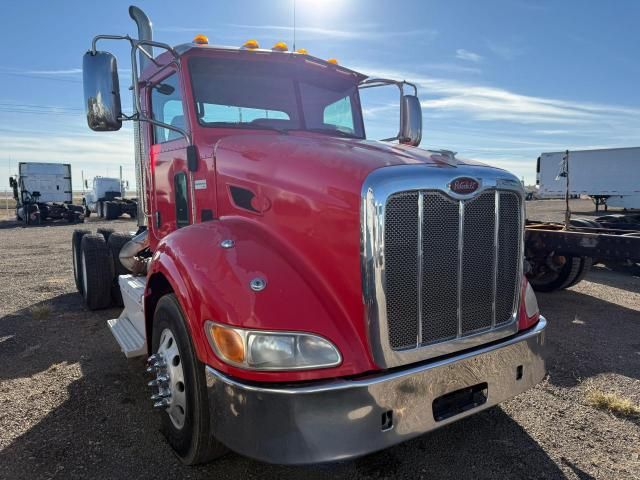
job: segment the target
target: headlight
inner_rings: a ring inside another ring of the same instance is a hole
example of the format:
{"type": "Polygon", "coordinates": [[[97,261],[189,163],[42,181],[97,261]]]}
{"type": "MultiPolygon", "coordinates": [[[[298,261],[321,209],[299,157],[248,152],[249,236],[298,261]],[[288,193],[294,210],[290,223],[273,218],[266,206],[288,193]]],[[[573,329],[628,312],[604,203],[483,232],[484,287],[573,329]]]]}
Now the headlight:
{"type": "Polygon", "coordinates": [[[207,335],[212,347],[219,357],[227,363],[243,368],[257,370],[284,370],[324,368],[338,365],[341,361],[341,357],[336,347],[329,341],[316,335],[294,332],[270,332],[255,330],[248,330],[220,325],[213,322],[207,322],[205,326],[207,335]]]}

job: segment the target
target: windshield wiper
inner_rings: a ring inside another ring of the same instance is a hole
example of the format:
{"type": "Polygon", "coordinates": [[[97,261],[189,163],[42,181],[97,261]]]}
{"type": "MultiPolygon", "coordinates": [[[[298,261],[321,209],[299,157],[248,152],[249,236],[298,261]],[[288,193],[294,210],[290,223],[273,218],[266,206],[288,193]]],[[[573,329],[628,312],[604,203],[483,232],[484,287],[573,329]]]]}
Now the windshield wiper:
{"type": "Polygon", "coordinates": [[[266,125],[256,124],[251,123],[219,122],[203,122],[210,126],[227,127],[245,129],[251,129],[268,130],[275,131],[284,135],[289,135],[288,130],[266,125]]]}
{"type": "Polygon", "coordinates": [[[362,138],[354,134],[335,129],[315,128],[307,128],[302,130],[317,133],[339,136],[345,138],[362,139],[362,138]]]}

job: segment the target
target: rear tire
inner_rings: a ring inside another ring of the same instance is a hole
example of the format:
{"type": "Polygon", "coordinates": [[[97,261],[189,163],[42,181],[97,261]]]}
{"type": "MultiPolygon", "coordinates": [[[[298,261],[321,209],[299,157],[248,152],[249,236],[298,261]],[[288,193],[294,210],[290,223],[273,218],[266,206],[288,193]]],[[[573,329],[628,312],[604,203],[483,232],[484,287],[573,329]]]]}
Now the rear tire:
{"type": "Polygon", "coordinates": [[[115,230],[111,228],[102,227],[97,229],[97,233],[103,235],[105,242],[109,243],[108,242],[111,234],[113,234],[115,230]]]}
{"type": "Polygon", "coordinates": [[[177,352],[173,349],[172,357],[164,359],[168,365],[180,366],[184,382],[183,387],[184,395],[174,395],[173,390],[171,398],[175,398],[175,406],[180,400],[185,407],[182,415],[172,412],[172,404],[162,411],[162,431],[170,445],[184,464],[191,465],[207,462],[223,455],[228,450],[213,437],[210,427],[210,415],[204,371],[204,365],[197,359],[191,338],[186,328],[186,319],[174,294],[164,295],[159,301],[154,314],[152,341],[152,349],[154,353],[167,350],[165,342],[161,346],[161,341],[166,342],[168,331],[177,344],[177,352]]]}
{"type": "Polygon", "coordinates": [[[82,260],[83,297],[88,308],[92,310],[107,308],[111,305],[111,287],[113,275],[107,247],[104,237],[100,234],[88,234],[83,237],[81,242],[82,260]]]}
{"type": "Polygon", "coordinates": [[[84,236],[91,233],[90,230],[76,229],[72,235],[72,255],[74,278],[77,289],[82,295],[83,291],[82,268],[81,263],[82,259],[81,250],[81,241],[84,236]]]}
{"type": "Polygon", "coordinates": [[[576,279],[580,272],[582,262],[580,257],[565,257],[565,263],[559,270],[546,273],[543,277],[530,276],[528,280],[534,290],[542,292],[551,292],[566,288],[576,279]]]}
{"type": "Polygon", "coordinates": [[[593,264],[593,259],[590,257],[580,257],[581,265],[578,273],[564,288],[568,288],[573,286],[577,284],[583,280],[589,272],[593,264]]]}

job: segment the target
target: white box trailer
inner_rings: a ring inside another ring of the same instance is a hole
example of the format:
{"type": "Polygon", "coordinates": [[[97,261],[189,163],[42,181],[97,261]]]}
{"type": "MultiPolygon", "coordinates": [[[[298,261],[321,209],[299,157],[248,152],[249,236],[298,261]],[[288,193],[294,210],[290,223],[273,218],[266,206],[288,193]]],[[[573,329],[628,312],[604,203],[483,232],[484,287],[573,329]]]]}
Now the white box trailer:
{"type": "Polygon", "coordinates": [[[20,190],[31,193],[40,192],[39,202],[44,203],[52,202],[55,203],[72,203],[73,198],[72,195],[71,164],[66,164],[25,162],[21,162],[19,165],[19,174],[20,190]]]}
{"type": "Polygon", "coordinates": [[[71,170],[70,164],[64,164],[37,162],[19,162],[18,177],[10,177],[10,185],[13,190],[13,195],[16,202],[16,219],[21,220],[26,224],[37,223],[51,219],[65,219],[71,222],[77,222],[83,220],[83,208],[72,204],[73,200],[71,170]]]}
{"type": "MultiPolygon", "coordinates": [[[[627,148],[603,149],[595,150],[569,151],[569,195],[587,195],[593,198],[597,206],[601,204],[628,209],[640,209],[640,147],[627,148]]],[[[562,168],[562,163],[566,152],[553,152],[551,153],[542,153],[537,162],[537,181],[539,198],[564,198],[566,187],[566,179],[558,176],[562,168]]]]}

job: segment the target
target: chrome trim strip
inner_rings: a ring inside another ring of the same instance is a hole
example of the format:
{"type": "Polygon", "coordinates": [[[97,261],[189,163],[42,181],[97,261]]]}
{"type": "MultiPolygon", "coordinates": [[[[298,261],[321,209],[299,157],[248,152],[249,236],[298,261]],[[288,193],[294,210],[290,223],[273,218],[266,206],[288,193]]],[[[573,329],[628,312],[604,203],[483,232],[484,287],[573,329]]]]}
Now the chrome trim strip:
{"type": "Polygon", "coordinates": [[[495,218],[494,223],[494,251],[493,274],[493,283],[492,290],[493,294],[492,301],[492,319],[491,328],[494,328],[496,323],[496,303],[497,287],[498,265],[499,243],[499,235],[500,219],[499,215],[500,209],[500,192],[496,189],[494,200],[494,214],[495,218]]]}
{"type": "Polygon", "coordinates": [[[424,216],[423,212],[424,204],[424,194],[419,191],[418,196],[418,243],[417,247],[418,251],[417,291],[418,328],[416,348],[419,348],[423,341],[422,326],[423,319],[422,304],[423,268],[423,234],[424,216]]]}
{"type": "Polygon", "coordinates": [[[522,206],[520,240],[519,278],[522,278],[524,246],[524,190],[518,178],[503,170],[485,166],[460,165],[456,168],[421,164],[423,165],[400,165],[383,167],[371,172],[364,182],[361,192],[361,269],[365,320],[369,335],[370,348],[376,364],[384,368],[400,366],[474,347],[512,335],[517,332],[517,314],[519,306],[519,287],[515,293],[514,312],[510,321],[495,328],[447,341],[407,350],[394,351],[389,344],[385,291],[384,225],[386,202],[392,194],[404,191],[438,190],[454,200],[468,200],[488,190],[511,191],[518,195],[522,206]],[[450,191],[447,186],[452,180],[462,175],[477,179],[481,188],[469,195],[461,195],[450,191]]]}
{"type": "Polygon", "coordinates": [[[458,255],[457,259],[458,263],[457,302],[457,323],[458,321],[456,338],[462,338],[462,292],[463,270],[463,259],[462,261],[464,245],[464,202],[459,202],[459,218],[458,241],[458,255]]]}

